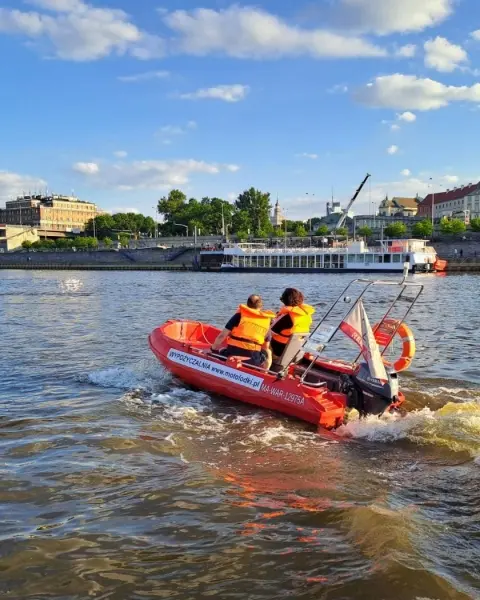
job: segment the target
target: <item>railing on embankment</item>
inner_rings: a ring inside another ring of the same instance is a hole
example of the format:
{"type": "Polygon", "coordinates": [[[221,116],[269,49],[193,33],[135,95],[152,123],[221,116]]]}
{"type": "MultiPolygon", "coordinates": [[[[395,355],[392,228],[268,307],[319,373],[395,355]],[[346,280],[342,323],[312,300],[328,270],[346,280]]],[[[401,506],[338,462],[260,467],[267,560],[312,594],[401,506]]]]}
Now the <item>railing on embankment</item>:
{"type": "Polygon", "coordinates": [[[480,258],[474,258],[450,258],[446,259],[447,263],[446,271],[450,273],[457,272],[480,272],[480,258]]]}
{"type": "Polygon", "coordinates": [[[163,265],[134,263],[126,264],[92,264],[70,263],[4,263],[0,262],[0,269],[11,270],[81,270],[108,271],[185,271],[193,271],[192,266],[175,265],[161,264],[163,265]]]}

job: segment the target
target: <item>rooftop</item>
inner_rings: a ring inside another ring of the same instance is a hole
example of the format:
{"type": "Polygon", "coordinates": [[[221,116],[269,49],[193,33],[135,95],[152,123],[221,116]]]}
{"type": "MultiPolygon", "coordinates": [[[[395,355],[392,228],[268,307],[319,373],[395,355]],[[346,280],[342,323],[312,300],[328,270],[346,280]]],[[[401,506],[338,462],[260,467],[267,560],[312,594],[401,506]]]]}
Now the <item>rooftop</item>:
{"type": "Polygon", "coordinates": [[[454,200],[460,199],[473,192],[480,187],[480,182],[472,184],[472,182],[465,186],[460,186],[460,187],[433,194],[428,194],[423,200],[420,205],[424,207],[428,206],[432,207],[432,198],[434,195],[434,201],[435,205],[454,200]]]}

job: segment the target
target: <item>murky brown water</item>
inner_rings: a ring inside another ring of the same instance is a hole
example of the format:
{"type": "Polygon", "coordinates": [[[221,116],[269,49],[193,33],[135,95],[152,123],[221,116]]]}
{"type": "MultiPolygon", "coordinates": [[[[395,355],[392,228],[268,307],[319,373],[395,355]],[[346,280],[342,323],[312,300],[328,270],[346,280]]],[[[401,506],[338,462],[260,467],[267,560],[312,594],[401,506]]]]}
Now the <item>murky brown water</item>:
{"type": "Polygon", "coordinates": [[[270,598],[438,600],[480,598],[480,441],[479,276],[417,276],[427,287],[409,321],[417,337],[418,353],[413,369],[401,378],[410,411],[407,417],[351,421],[336,435],[317,435],[309,426],[223,399],[187,389],[164,372],[148,350],[147,334],[168,317],[192,317],[222,325],[251,291],[257,291],[276,309],[280,290],[288,284],[302,288],[320,311],[345,285],[349,275],[244,275],[173,273],[0,272],[0,331],[2,343],[0,406],[0,592],[4,598],[58,599],[245,598],[260,600],[270,598]]]}

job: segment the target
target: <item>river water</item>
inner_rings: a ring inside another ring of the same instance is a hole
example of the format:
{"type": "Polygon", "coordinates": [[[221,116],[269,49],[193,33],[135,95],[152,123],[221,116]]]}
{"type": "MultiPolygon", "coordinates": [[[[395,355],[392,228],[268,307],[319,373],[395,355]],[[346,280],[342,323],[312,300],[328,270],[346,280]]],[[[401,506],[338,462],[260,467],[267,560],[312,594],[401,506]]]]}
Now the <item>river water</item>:
{"type": "Polygon", "coordinates": [[[2,343],[0,405],[0,592],[3,598],[77,600],[81,599],[232,598],[259,600],[270,598],[438,600],[480,598],[480,388],[478,276],[414,276],[426,288],[408,320],[416,335],[418,352],[412,369],[400,378],[408,399],[408,416],[352,420],[335,434],[317,434],[311,426],[184,387],[155,362],[146,342],[150,331],[169,317],[195,318],[222,325],[251,291],[263,294],[266,305],[278,309],[281,290],[289,284],[302,289],[319,316],[352,275],[287,275],[138,272],[0,272],[0,330],[2,343]]]}

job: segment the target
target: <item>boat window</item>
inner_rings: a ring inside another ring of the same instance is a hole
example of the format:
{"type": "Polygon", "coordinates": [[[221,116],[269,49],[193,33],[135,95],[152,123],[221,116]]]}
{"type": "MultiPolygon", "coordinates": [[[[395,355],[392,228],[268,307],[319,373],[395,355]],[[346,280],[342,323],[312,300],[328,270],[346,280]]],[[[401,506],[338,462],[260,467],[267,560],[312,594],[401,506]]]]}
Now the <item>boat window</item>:
{"type": "Polygon", "coordinates": [[[394,263],[397,263],[401,262],[401,255],[399,254],[393,254],[392,257],[394,263]]]}
{"type": "Polygon", "coordinates": [[[391,261],[391,255],[387,254],[386,255],[385,253],[383,262],[386,263],[390,263],[391,261]]]}
{"type": "Polygon", "coordinates": [[[331,259],[330,255],[324,255],[324,268],[330,268],[331,264],[330,257],[331,259]]]}
{"type": "Polygon", "coordinates": [[[281,268],[285,268],[285,255],[281,255],[279,258],[279,267],[281,268]]]}
{"type": "Polygon", "coordinates": [[[258,267],[264,267],[265,265],[265,257],[263,256],[258,256],[258,267]]]}
{"type": "Polygon", "coordinates": [[[300,264],[300,257],[298,256],[294,256],[293,259],[293,267],[295,268],[299,268],[300,264]]]}
{"type": "Polygon", "coordinates": [[[308,256],[308,267],[311,268],[315,268],[315,256],[308,256]]]}
{"type": "Polygon", "coordinates": [[[353,254],[349,254],[348,257],[348,262],[350,263],[354,263],[356,260],[356,256],[358,255],[353,254]]]}
{"type": "Polygon", "coordinates": [[[375,254],[374,258],[374,262],[377,263],[382,263],[383,261],[383,255],[375,254]]]}
{"type": "Polygon", "coordinates": [[[257,267],[257,256],[252,256],[251,259],[251,266],[253,267],[257,267]]]}
{"type": "Polygon", "coordinates": [[[238,264],[240,267],[244,267],[244,257],[242,256],[243,257],[238,257],[238,264]]]}
{"type": "Polygon", "coordinates": [[[292,256],[290,255],[288,256],[286,256],[286,268],[292,268],[292,256]]]}
{"type": "Polygon", "coordinates": [[[345,266],[345,257],[344,255],[340,255],[339,258],[339,266],[340,268],[344,268],[345,266]]]}
{"type": "Polygon", "coordinates": [[[359,263],[364,263],[364,255],[362,254],[357,254],[356,257],[356,262],[359,263]]]}
{"type": "Polygon", "coordinates": [[[302,256],[301,258],[301,262],[300,266],[303,268],[307,268],[308,266],[308,257],[306,256],[302,256]]]}
{"type": "Polygon", "coordinates": [[[270,267],[270,263],[271,257],[269,255],[264,257],[264,265],[267,269],[268,268],[270,267]]]}
{"type": "Polygon", "coordinates": [[[276,268],[278,267],[278,256],[272,256],[271,259],[271,267],[276,268]]]}
{"type": "Polygon", "coordinates": [[[333,254],[331,260],[332,264],[332,268],[338,268],[339,260],[338,262],[339,257],[337,254],[333,254]]]}

